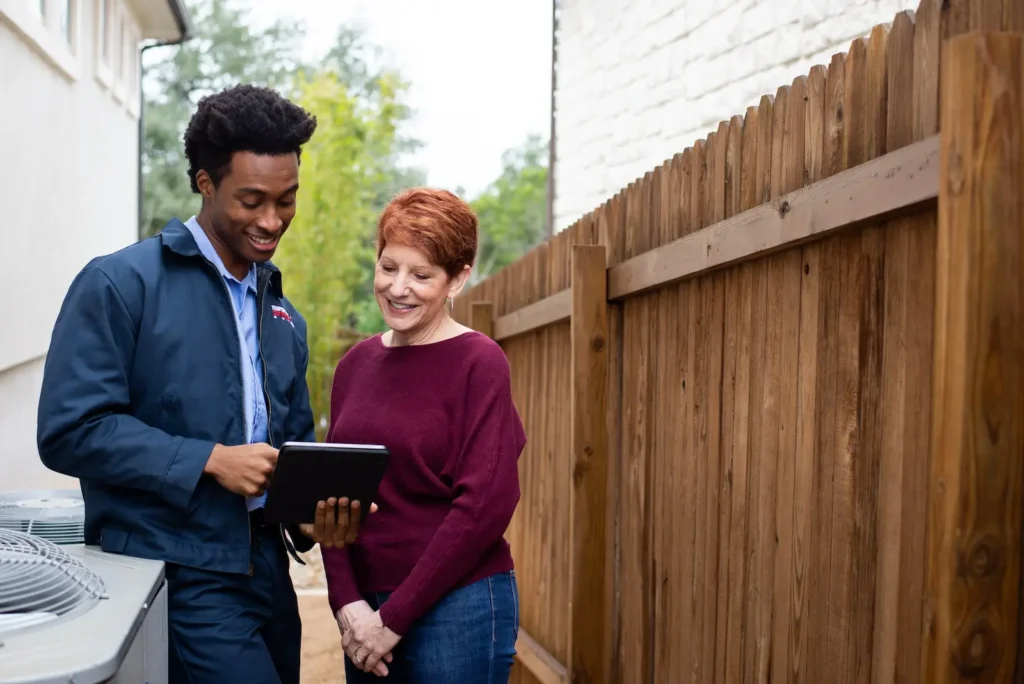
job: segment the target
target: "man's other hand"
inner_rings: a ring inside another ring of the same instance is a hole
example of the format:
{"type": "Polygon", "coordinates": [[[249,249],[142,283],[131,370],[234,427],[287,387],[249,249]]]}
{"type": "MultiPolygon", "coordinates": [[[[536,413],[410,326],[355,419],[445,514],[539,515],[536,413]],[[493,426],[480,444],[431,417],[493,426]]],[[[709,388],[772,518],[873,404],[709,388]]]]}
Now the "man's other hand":
{"type": "Polygon", "coordinates": [[[257,443],[235,446],[215,445],[203,473],[211,475],[225,488],[235,493],[247,496],[261,496],[269,485],[278,457],[278,450],[265,443],[257,443]]]}
{"type": "MultiPolygon", "coordinates": [[[[353,543],[358,535],[361,519],[361,510],[359,501],[352,502],[351,507],[347,498],[338,500],[332,498],[318,503],[313,524],[300,524],[300,531],[307,537],[327,548],[342,548],[347,544],[353,543]]],[[[376,512],[378,506],[371,502],[370,513],[376,512]]]]}

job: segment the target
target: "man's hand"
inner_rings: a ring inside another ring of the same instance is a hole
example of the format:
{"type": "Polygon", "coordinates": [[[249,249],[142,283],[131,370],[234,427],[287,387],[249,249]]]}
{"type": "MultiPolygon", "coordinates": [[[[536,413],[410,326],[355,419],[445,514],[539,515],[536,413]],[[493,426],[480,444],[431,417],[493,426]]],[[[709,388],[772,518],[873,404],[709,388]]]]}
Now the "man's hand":
{"type": "MultiPolygon", "coordinates": [[[[336,618],[342,637],[350,630],[353,622],[359,619],[365,619],[374,614],[374,609],[364,600],[363,600],[344,605],[337,613],[336,618]]],[[[379,676],[387,676],[388,672],[385,662],[389,663],[393,661],[393,655],[389,651],[376,665],[372,671],[379,676]]]]}
{"type": "MultiPolygon", "coordinates": [[[[347,544],[353,543],[357,537],[361,521],[360,501],[353,502],[350,507],[347,497],[339,500],[332,498],[318,503],[313,524],[306,523],[299,526],[302,534],[316,542],[325,548],[342,548],[347,544]]],[[[370,513],[376,512],[377,505],[371,502],[370,513]]]]}
{"type": "Polygon", "coordinates": [[[229,447],[219,444],[215,446],[204,469],[204,473],[212,476],[225,488],[232,492],[246,496],[258,496],[263,494],[269,485],[278,457],[278,450],[265,443],[257,443],[229,447]]]}

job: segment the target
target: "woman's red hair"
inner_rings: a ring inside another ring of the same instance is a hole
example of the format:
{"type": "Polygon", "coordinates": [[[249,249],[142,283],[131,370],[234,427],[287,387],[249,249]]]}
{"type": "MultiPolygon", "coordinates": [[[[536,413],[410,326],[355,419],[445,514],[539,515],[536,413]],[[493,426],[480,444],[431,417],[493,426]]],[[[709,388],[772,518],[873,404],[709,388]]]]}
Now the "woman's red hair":
{"type": "Polygon", "coordinates": [[[382,212],[377,227],[377,253],[378,259],[388,243],[399,244],[419,249],[427,254],[432,263],[443,268],[450,277],[455,277],[466,265],[473,266],[478,246],[478,218],[467,203],[449,191],[429,188],[413,188],[403,191],[395,196],[382,212]]]}

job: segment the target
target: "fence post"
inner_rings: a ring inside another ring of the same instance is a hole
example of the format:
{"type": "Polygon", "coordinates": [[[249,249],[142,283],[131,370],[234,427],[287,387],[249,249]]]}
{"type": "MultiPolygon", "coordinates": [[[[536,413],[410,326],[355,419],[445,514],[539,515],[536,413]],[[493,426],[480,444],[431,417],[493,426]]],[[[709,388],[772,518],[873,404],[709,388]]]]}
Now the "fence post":
{"type": "Polygon", "coordinates": [[[494,325],[493,306],[490,301],[471,302],[469,326],[468,327],[493,339],[493,329],[494,325]]]}
{"type": "Polygon", "coordinates": [[[1020,34],[974,33],[950,39],[942,58],[941,105],[941,165],[938,216],[933,416],[923,678],[928,683],[975,682],[1010,682],[1021,665],[1019,648],[1024,458],[1024,135],[1024,40],[1020,34]]]}
{"type": "Polygon", "coordinates": [[[571,326],[572,404],[570,518],[570,630],[567,668],[570,682],[587,684],[607,681],[605,661],[605,630],[609,629],[609,611],[605,599],[605,548],[606,492],[608,461],[606,414],[608,351],[608,320],[606,248],[600,245],[573,245],[571,259],[571,326]]]}

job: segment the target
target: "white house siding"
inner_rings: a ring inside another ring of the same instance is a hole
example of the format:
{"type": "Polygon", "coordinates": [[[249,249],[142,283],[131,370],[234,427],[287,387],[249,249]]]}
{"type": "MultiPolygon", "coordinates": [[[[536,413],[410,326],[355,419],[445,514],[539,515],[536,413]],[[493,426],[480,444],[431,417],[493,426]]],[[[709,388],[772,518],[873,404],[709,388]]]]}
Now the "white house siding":
{"type": "MultiPolygon", "coordinates": [[[[35,443],[37,402],[45,357],[54,320],[73,275],[91,258],[134,242],[137,232],[138,41],[142,37],[131,9],[117,1],[108,0],[112,35],[122,35],[122,69],[99,66],[97,24],[99,0],[71,0],[72,49],[55,49],[61,42],[58,20],[46,26],[30,7],[39,0],[0,0],[0,160],[0,193],[4,210],[0,231],[3,247],[5,292],[0,329],[0,490],[75,485],[74,481],[50,472],[40,464],[35,443]],[[125,23],[118,33],[117,19],[125,23]]],[[[44,0],[45,8],[56,20],[62,0],[44,0]]]]}
{"type": "Polygon", "coordinates": [[[919,0],[561,0],[558,39],[556,103],[555,226],[559,231],[604,202],[629,183],[714,130],[721,121],[738,114],[817,64],[827,65],[833,54],[846,51],[851,41],[870,32],[874,25],[891,22],[899,11],[916,8],[919,0]]]}

